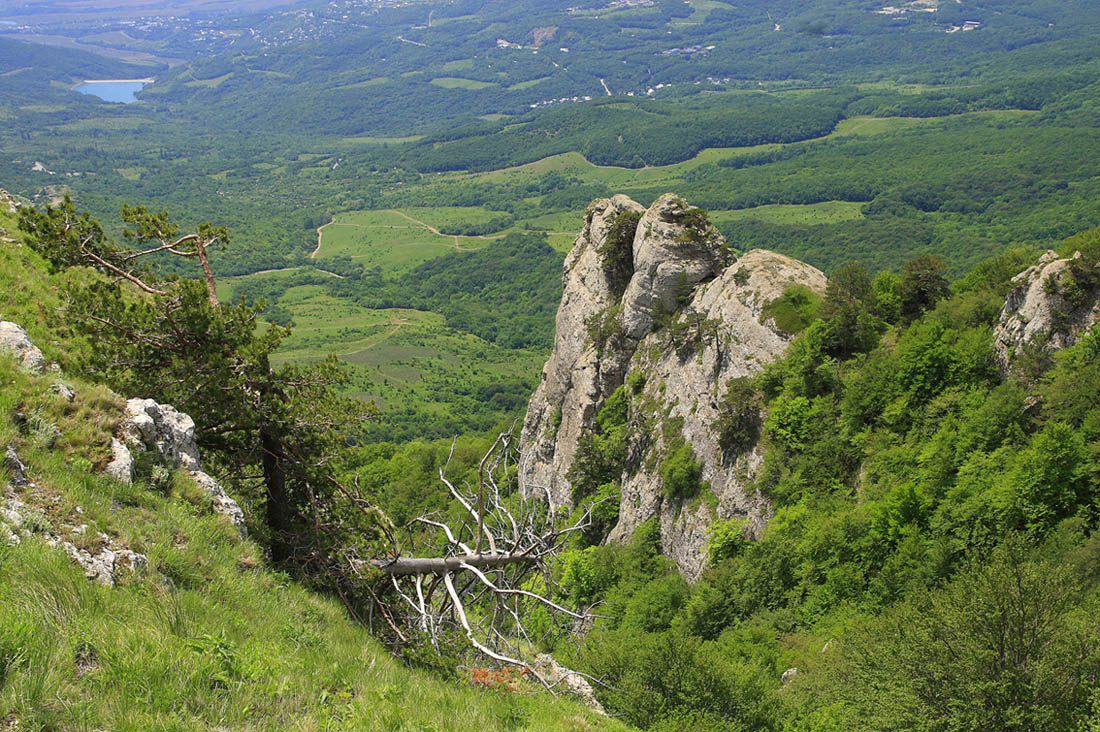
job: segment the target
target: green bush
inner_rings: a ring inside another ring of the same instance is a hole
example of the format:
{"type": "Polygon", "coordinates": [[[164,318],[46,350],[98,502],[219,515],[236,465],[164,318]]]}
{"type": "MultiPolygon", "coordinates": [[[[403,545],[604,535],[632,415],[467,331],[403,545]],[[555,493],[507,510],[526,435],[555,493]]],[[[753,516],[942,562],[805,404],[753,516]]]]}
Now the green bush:
{"type": "Polygon", "coordinates": [[[713,522],[707,529],[708,538],[707,553],[709,563],[713,566],[724,560],[740,556],[749,544],[749,540],[745,536],[746,521],[737,519],[727,520],[720,519],[713,522]]]}
{"type": "Polygon", "coordinates": [[[598,250],[599,254],[603,255],[605,270],[612,287],[612,291],[619,295],[624,291],[633,273],[633,243],[638,225],[642,216],[642,212],[624,211],[615,216],[606,241],[598,250]]]}
{"type": "Polygon", "coordinates": [[[687,500],[695,497],[703,486],[702,477],[702,464],[695,459],[692,447],[684,441],[670,450],[669,454],[661,464],[659,471],[665,495],[670,499],[677,500],[687,500]]]}
{"type": "Polygon", "coordinates": [[[762,401],[751,378],[730,379],[725,392],[718,406],[718,415],[712,427],[724,456],[731,457],[755,444],[759,438],[762,424],[762,401]]]}
{"type": "Polygon", "coordinates": [[[777,328],[787,334],[796,335],[802,332],[818,315],[822,301],[822,297],[803,285],[792,285],[778,298],[766,304],[762,312],[763,319],[773,319],[777,328]]]}

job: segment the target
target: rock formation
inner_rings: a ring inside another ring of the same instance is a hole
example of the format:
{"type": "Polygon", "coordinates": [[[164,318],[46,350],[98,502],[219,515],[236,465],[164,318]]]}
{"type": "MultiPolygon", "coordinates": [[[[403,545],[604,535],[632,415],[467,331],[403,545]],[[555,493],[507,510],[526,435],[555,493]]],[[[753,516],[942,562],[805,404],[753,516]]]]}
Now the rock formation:
{"type": "Polygon", "coordinates": [[[1012,278],[1016,286],[1009,294],[994,332],[995,354],[1002,368],[1007,371],[1024,348],[1032,347],[1047,355],[1072,345],[1100,321],[1100,296],[1094,283],[1081,283],[1082,279],[1100,280],[1100,274],[1084,263],[1079,251],[1071,258],[1061,258],[1053,251],[1047,251],[1035,265],[1012,278]]]}
{"type": "Polygon", "coordinates": [[[621,386],[630,383],[629,458],[620,480],[619,518],[609,540],[625,540],[644,520],[659,517],[663,549],[689,578],[697,577],[706,563],[706,530],[716,518],[744,518],[749,533],[760,534],[770,513],[767,501],[747,488],[763,457],[755,446],[724,453],[714,427],[729,380],[753,374],[782,354],[790,340],[764,313],[764,307],[795,284],[823,293],[827,279],[815,268],[781,255],[758,250],[736,259],[702,211],[668,193],[646,210],[624,196],[597,201],[588,208],[585,224],[565,262],[563,292],[554,347],[528,409],[522,433],[521,482],[526,495],[547,496],[554,505],[570,504],[569,470],[583,435],[593,429],[601,406],[621,386]],[[674,444],[687,444],[701,467],[704,494],[689,501],[669,496],[663,486],[659,468],[674,444]],[[627,214],[640,215],[626,258],[616,237],[627,214]]]}
{"type": "Polygon", "coordinates": [[[32,343],[24,329],[15,323],[0,320],[0,351],[7,352],[16,358],[26,370],[40,373],[46,370],[47,362],[41,351],[32,343]]]}
{"type": "Polygon", "coordinates": [[[195,424],[191,417],[168,405],[162,405],[150,399],[129,399],[127,404],[125,416],[119,428],[122,440],[112,439],[113,458],[104,471],[125,483],[132,483],[134,463],[131,451],[151,451],[157,453],[168,466],[185,470],[211,497],[214,511],[227,517],[244,535],[245,531],[243,511],[215,479],[203,471],[199,458],[199,450],[194,436],[195,424]]]}
{"type": "Polygon", "coordinates": [[[17,487],[34,495],[37,487],[28,476],[28,470],[12,447],[7,447],[4,462],[12,474],[11,485],[4,490],[0,503],[0,544],[16,546],[33,535],[39,535],[48,545],[59,548],[81,567],[88,579],[106,586],[112,586],[125,574],[144,572],[148,567],[148,557],[119,545],[102,532],[86,541],[88,526],[83,524],[79,526],[63,525],[55,528],[41,511],[25,502],[13,489],[17,487]],[[73,540],[79,541],[89,548],[80,548],[73,540]]]}

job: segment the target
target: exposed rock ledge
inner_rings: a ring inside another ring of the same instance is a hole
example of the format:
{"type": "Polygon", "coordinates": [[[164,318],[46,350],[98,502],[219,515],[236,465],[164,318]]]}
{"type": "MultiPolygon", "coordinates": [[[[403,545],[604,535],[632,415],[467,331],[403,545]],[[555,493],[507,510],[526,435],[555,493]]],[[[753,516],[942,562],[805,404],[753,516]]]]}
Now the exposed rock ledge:
{"type": "Polygon", "coordinates": [[[682,423],[679,436],[691,446],[713,497],[685,503],[665,496],[657,464],[668,448],[661,430],[652,430],[632,408],[629,465],[622,475],[619,520],[609,540],[624,540],[648,518],[659,517],[663,550],[689,579],[698,577],[706,563],[706,530],[716,518],[744,518],[749,533],[759,535],[771,514],[768,502],[747,488],[763,458],[756,446],[724,456],[712,428],[729,379],[752,375],[784,352],[791,338],[764,316],[764,307],[794,284],[822,293],[828,283],[821,271],[777,253],[756,250],[736,260],[719,233],[680,198],[666,193],[647,210],[624,195],[596,201],[589,207],[583,228],[565,262],[554,347],[528,408],[521,438],[521,488],[527,495],[548,497],[555,506],[570,504],[569,472],[582,435],[593,428],[605,399],[637,373],[645,382],[631,402],[656,405],[661,424],[682,423]],[[628,281],[622,290],[615,286],[623,268],[612,261],[608,241],[617,217],[625,212],[642,214],[633,239],[628,281]],[[678,347],[656,323],[672,311],[673,321],[694,326],[693,342],[678,347]],[[610,337],[598,345],[592,338],[594,318],[610,318],[610,337]]]}
{"type": "MultiPolygon", "coordinates": [[[[125,574],[144,572],[148,566],[148,558],[144,555],[119,546],[103,533],[99,534],[86,543],[96,552],[79,547],[67,538],[48,529],[39,513],[16,495],[11,486],[4,490],[3,498],[0,502],[0,543],[14,546],[37,533],[51,546],[59,548],[83,569],[87,578],[101,585],[113,586],[120,577],[125,574]]],[[[4,457],[4,462],[12,473],[12,486],[33,491],[36,487],[27,475],[28,471],[13,449],[9,446],[4,457]]],[[[73,538],[85,536],[88,529],[87,525],[61,527],[73,538]]]]}
{"type": "Polygon", "coordinates": [[[46,370],[47,362],[42,352],[32,343],[24,329],[15,323],[7,321],[0,321],[0,351],[7,352],[17,359],[25,369],[34,372],[41,373],[46,370]]]}
{"type": "Polygon", "coordinates": [[[1071,346],[1100,321],[1100,296],[1095,292],[1081,292],[1082,297],[1072,298],[1068,295],[1066,286],[1073,277],[1071,269],[1076,265],[1080,267],[1081,256],[1080,252],[1069,258],[1061,258],[1053,251],[1047,251],[1036,264],[1015,276],[1012,281],[1017,285],[1008,295],[994,333],[994,351],[1003,370],[1008,370],[1022,350],[1031,347],[1047,355],[1071,346]]]}
{"type": "Polygon", "coordinates": [[[213,477],[202,471],[197,444],[194,435],[195,425],[192,418],[169,405],[162,405],[150,399],[129,399],[127,404],[125,416],[119,428],[122,439],[112,439],[113,458],[104,471],[126,484],[132,483],[134,466],[132,452],[154,451],[171,467],[184,469],[211,497],[214,511],[228,517],[244,536],[246,532],[243,512],[235,500],[228,496],[224,489],[213,477]]]}

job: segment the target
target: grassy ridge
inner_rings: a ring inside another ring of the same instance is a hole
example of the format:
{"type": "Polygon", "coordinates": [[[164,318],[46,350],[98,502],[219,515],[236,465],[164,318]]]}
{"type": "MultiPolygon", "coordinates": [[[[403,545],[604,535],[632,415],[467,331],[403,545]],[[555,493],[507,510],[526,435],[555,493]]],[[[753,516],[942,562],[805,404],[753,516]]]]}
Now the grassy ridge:
{"type": "MultiPolygon", "coordinates": [[[[16,448],[35,486],[17,489],[20,500],[36,509],[29,525],[36,531],[61,535],[85,549],[98,549],[101,531],[115,545],[148,555],[149,571],[121,577],[113,589],[92,584],[64,554],[33,537],[14,547],[0,546],[0,728],[16,730],[333,730],[625,730],[567,700],[489,690],[430,678],[397,662],[333,600],[316,595],[265,564],[262,546],[240,537],[225,519],[212,513],[209,499],[181,472],[164,482],[146,466],[132,488],[96,474],[109,455],[108,443],[123,410],[120,396],[65,373],[78,396],[71,404],[52,390],[55,374],[35,375],[19,370],[10,356],[0,356],[0,444],[16,448]],[[36,415],[36,423],[54,425],[62,435],[51,446],[34,431],[24,435],[10,417],[17,410],[36,415]]],[[[39,257],[18,242],[0,244],[0,315],[24,324],[49,357],[67,363],[85,346],[53,326],[62,277],[47,274],[39,257]]],[[[0,464],[0,486],[13,478],[8,466],[0,464]]],[[[13,232],[11,217],[0,212],[0,227],[13,232]]],[[[248,514],[255,510],[247,496],[239,496],[248,514]]]]}

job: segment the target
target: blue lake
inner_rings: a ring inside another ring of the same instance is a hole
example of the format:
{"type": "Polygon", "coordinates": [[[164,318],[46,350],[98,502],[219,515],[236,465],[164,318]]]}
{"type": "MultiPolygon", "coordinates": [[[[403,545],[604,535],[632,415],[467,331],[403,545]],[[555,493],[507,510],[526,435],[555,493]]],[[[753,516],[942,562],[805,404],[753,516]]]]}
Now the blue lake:
{"type": "Polygon", "coordinates": [[[136,93],[142,89],[149,82],[141,81],[91,81],[75,86],[74,90],[81,93],[93,95],[109,102],[130,103],[136,101],[136,93]]]}

